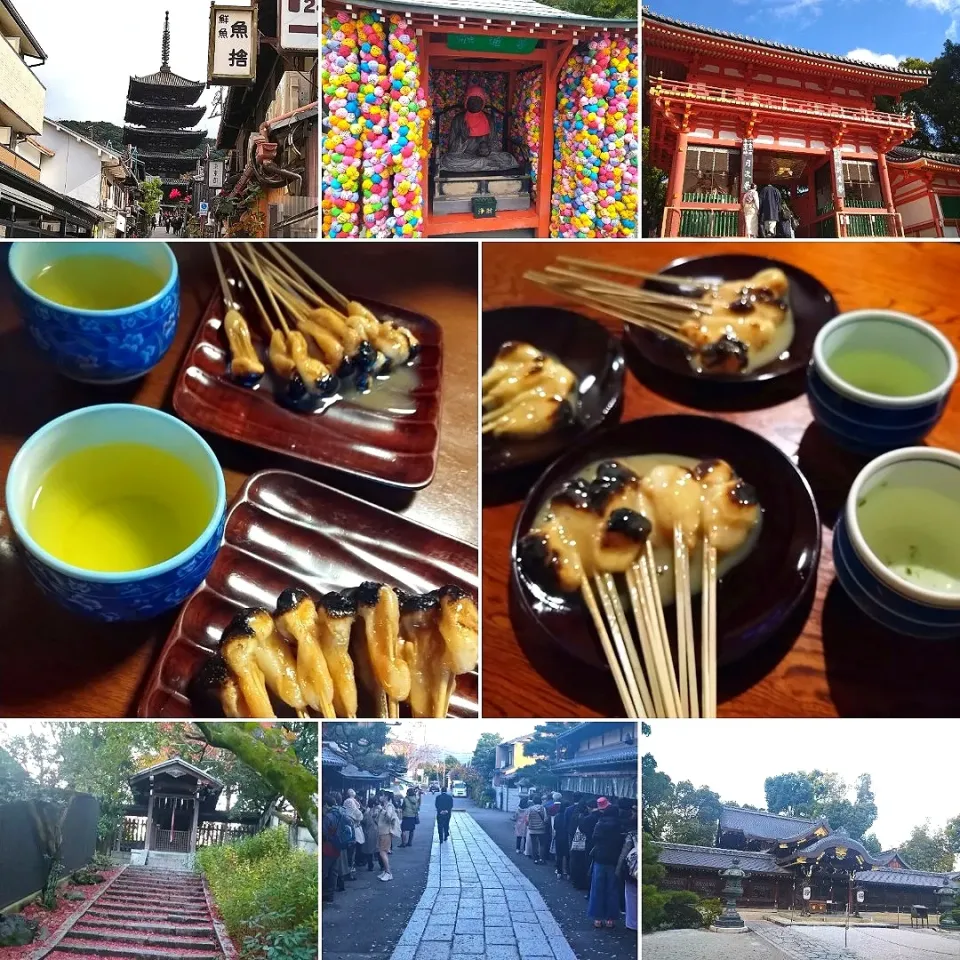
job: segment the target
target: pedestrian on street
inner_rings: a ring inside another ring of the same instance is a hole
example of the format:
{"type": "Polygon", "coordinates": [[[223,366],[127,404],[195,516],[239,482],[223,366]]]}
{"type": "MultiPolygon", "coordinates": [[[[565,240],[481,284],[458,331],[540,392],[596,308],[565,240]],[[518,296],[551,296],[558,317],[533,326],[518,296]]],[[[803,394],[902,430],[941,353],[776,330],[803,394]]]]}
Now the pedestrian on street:
{"type": "Polygon", "coordinates": [[[514,815],[516,848],[516,853],[519,854],[523,853],[523,847],[526,837],[527,822],[529,802],[526,798],[521,798],[519,802],[518,808],[514,815]]]}
{"type": "Polygon", "coordinates": [[[559,879],[564,879],[567,875],[569,863],[569,837],[567,832],[566,815],[570,805],[567,801],[561,799],[560,809],[554,819],[554,836],[556,875],[559,879]]]}
{"type": "Polygon", "coordinates": [[[575,889],[582,890],[588,890],[590,886],[588,875],[587,839],[583,829],[589,819],[589,808],[586,800],[581,800],[577,805],[571,819],[570,865],[569,872],[571,881],[575,889]]]}
{"type": "Polygon", "coordinates": [[[345,832],[340,828],[346,816],[340,805],[339,795],[329,792],[323,799],[322,812],[323,812],[321,833],[322,883],[323,901],[333,902],[335,892],[343,892],[345,889],[340,871],[343,850],[346,845],[344,838],[345,832]]]}
{"type": "Polygon", "coordinates": [[[435,802],[436,815],[438,832],[439,839],[441,843],[445,842],[449,836],[449,828],[453,803],[453,799],[447,792],[446,786],[442,786],[435,802]]]}
{"type": "Polygon", "coordinates": [[[343,804],[344,811],[354,825],[355,842],[349,845],[346,851],[346,867],[345,880],[356,880],[356,860],[358,845],[362,843],[365,837],[362,828],[363,813],[359,803],[356,799],[356,791],[348,788],[343,804]]]}
{"type": "Polygon", "coordinates": [[[591,882],[587,915],[594,921],[594,927],[613,928],[620,909],[620,891],[616,869],[623,843],[619,817],[619,809],[605,797],[600,797],[597,802],[599,814],[593,833],[591,882]]]}
{"type": "Polygon", "coordinates": [[[392,844],[393,836],[400,836],[400,821],[390,793],[384,795],[377,814],[378,844],[378,852],[382,870],[377,879],[383,881],[393,881],[393,876],[390,871],[389,854],[392,844]]]}
{"type": "Polygon", "coordinates": [[[361,862],[366,864],[368,872],[373,872],[378,846],[378,828],[376,818],[376,811],[377,805],[375,799],[370,799],[364,808],[362,824],[364,835],[364,841],[358,853],[363,857],[361,862]]]}
{"type": "Polygon", "coordinates": [[[164,219],[164,224],[167,236],[170,234],[171,220],[169,215],[166,215],[164,219]]]}
{"type": "Polygon", "coordinates": [[[401,848],[411,846],[416,824],[418,804],[414,788],[410,787],[402,802],[401,809],[401,848]]]}
{"type": "Polygon", "coordinates": [[[532,855],[534,864],[543,864],[545,860],[547,823],[548,817],[539,795],[535,795],[528,810],[528,832],[531,838],[532,855]]]}
{"type": "Polygon", "coordinates": [[[625,926],[629,929],[637,931],[638,874],[639,850],[637,840],[637,822],[634,816],[631,828],[627,834],[620,852],[616,870],[618,878],[624,885],[626,912],[625,926]]]}
{"type": "Polygon", "coordinates": [[[556,835],[555,826],[555,819],[561,810],[560,802],[562,799],[562,793],[555,792],[550,795],[550,800],[544,803],[545,810],[548,815],[546,837],[547,859],[555,858],[556,853],[555,844],[556,835]]]}

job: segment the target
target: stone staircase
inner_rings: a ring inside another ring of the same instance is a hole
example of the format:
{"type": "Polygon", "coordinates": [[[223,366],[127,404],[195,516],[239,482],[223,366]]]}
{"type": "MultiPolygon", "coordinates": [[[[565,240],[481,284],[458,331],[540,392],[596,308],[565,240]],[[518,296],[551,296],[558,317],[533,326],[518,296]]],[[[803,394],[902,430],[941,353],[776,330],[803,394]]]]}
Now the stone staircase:
{"type": "Polygon", "coordinates": [[[83,914],[49,954],[46,960],[83,960],[83,956],[156,960],[224,960],[205,897],[200,877],[192,873],[179,873],[166,869],[157,870],[146,867],[128,867],[87,911],[83,914]]]}

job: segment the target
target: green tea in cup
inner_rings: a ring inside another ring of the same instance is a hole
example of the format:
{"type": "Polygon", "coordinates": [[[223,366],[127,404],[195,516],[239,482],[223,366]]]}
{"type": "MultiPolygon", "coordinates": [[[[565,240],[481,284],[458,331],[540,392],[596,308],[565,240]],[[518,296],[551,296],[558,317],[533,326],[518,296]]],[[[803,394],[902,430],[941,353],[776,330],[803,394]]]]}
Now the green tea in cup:
{"type": "Polygon", "coordinates": [[[829,358],[829,365],[835,374],[854,387],[870,393],[895,397],[918,396],[938,387],[939,379],[927,368],[908,357],[877,349],[852,346],[842,347],[829,358]]]}
{"type": "Polygon", "coordinates": [[[68,256],[45,265],[28,281],[30,288],[46,299],[67,307],[86,310],[115,310],[143,303],[157,295],[164,287],[168,278],[157,273],[144,264],[110,255],[94,254],[79,256],[68,256]]]}

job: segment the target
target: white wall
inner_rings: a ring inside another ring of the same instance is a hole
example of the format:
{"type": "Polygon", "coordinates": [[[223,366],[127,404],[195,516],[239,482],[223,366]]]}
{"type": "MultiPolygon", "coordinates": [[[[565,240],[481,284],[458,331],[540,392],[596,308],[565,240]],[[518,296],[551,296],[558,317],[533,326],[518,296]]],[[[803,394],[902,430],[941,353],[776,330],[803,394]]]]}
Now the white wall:
{"type": "MultiPolygon", "coordinates": [[[[931,221],[933,217],[929,199],[925,196],[903,204],[896,203],[896,211],[900,213],[905,230],[915,224],[931,221]]],[[[928,235],[935,236],[935,231],[931,230],[928,235]]]]}
{"type": "MultiPolygon", "coordinates": [[[[19,55],[10,38],[0,38],[0,101],[17,119],[12,124],[19,132],[34,134],[39,133],[42,127],[45,102],[45,88],[19,55]]],[[[14,121],[11,115],[9,122],[14,121]]]]}
{"type": "Polygon", "coordinates": [[[40,143],[55,152],[55,156],[44,158],[41,167],[41,183],[60,193],[85,203],[95,208],[99,207],[101,196],[101,151],[91,144],[57,128],[44,120],[42,137],[37,138],[40,143]]]}

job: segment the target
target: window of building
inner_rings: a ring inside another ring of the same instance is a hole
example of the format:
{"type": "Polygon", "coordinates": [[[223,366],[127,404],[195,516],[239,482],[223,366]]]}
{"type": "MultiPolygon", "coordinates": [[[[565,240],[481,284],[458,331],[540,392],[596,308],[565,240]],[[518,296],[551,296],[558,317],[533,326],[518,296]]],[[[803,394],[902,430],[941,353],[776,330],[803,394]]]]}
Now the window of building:
{"type": "Polygon", "coordinates": [[[845,189],[845,206],[850,207],[882,208],[884,206],[882,196],[877,169],[876,161],[858,161],[842,160],[845,189]]]}
{"type": "Polygon", "coordinates": [[[738,202],[740,194],[741,170],[741,151],[734,149],[695,146],[690,146],[686,154],[683,188],[684,201],[693,202],[738,202]]]}

